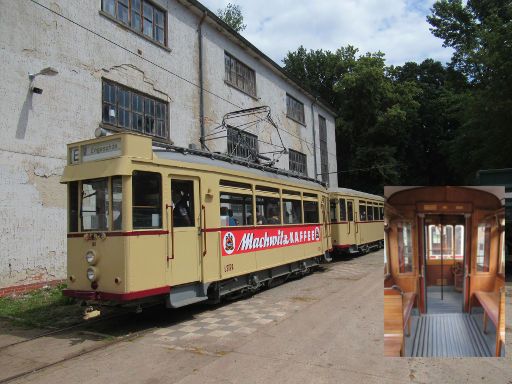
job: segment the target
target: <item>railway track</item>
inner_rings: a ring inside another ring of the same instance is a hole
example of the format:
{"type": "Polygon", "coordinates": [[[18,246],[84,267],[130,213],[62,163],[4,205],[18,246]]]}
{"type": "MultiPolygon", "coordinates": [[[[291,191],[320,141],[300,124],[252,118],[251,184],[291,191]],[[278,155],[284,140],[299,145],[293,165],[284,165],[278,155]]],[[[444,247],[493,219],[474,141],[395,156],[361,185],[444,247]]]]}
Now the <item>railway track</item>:
{"type": "Polygon", "coordinates": [[[66,338],[71,339],[80,335],[94,335],[102,338],[95,341],[93,345],[87,348],[68,354],[64,357],[46,363],[36,364],[26,367],[18,372],[13,372],[4,377],[0,374],[0,384],[8,383],[91,353],[107,348],[120,343],[133,340],[157,329],[162,321],[168,323],[170,317],[157,314],[164,311],[160,308],[148,308],[141,314],[136,314],[132,312],[128,312],[116,313],[107,317],[91,320],[85,323],[80,323],[47,332],[0,347],[0,359],[3,354],[9,354],[10,350],[23,344],[27,344],[24,348],[30,349],[30,343],[37,343],[37,340],[49,337],[61,335],[66,338]]]}

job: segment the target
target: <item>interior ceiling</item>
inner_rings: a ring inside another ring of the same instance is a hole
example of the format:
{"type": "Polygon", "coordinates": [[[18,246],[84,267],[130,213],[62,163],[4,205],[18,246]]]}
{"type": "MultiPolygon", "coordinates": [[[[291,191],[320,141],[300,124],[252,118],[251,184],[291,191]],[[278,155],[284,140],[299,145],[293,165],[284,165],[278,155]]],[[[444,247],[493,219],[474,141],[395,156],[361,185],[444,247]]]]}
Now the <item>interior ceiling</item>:
{"type": "MultiPolygon", "coordinates": [[[[502,186],[461,186],[464,188],[474,189],[484,191],[492,194],[498,198],[503,206],[505,202],[505,188],[502,186]]],[[[423,186],[385,186],[384,189],[384,196],[387,200],[394,194],[401,191],[418,188],[420,188],[423,186]]]]}

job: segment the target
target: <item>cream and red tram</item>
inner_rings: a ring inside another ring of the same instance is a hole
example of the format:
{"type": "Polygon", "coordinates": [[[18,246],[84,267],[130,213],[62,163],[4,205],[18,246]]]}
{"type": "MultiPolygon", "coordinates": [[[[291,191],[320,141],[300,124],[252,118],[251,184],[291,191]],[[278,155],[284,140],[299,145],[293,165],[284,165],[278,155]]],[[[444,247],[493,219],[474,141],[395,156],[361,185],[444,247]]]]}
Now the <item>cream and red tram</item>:
{"type": "Polygon", "coordinates": [[[338,251],[344,251],[351,253],[363,253],[383,247],[383,235],[384,199],[383,197],[345,188],[329,188],[330,210],[330,219],[333,250],[338,251]]]}
{"type": "Polygon", "coordinates": [[[390,356],[429,357],[503,356],[505,347],[505,220],[503,187],[386,187],[385,228],[386,246],[384,296],[384,325],[385,355],[390,356]]]}
{"type": "Polygon", "coordinates": [[[304,274],[323,260],[331,246],[330,229],[327,223],[328,195],[324,186],[310,179],[292,177],[281,170],[263,167],[256,168],[220,160],[224,156],[183,149],[154,147],[151,138],[133,134],[123,133],[68,145],[69,160],[61,182],[68,184],[68,288],[65,295],[93,301],[126,301],[158,297],[166,300],[169,307],[178,307],[208,299],[216,301],[227,295],[234,295],[278,282],[292,275],[304,274]]]}

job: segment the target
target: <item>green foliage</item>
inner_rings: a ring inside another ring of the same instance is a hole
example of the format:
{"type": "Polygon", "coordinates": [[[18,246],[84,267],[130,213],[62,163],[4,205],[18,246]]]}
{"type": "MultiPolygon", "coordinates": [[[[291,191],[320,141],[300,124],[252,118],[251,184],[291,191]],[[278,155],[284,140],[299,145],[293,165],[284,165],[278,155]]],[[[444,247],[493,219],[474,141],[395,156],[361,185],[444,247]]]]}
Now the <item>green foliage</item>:
{"type": "Polygon", "coordinates": [[[512,5],[511,1],[485,0],[469,0],[465,6],[460,0],[443,0],[433,4],[432,15],[427,18],[432,27],[431,31],[436,36],[443,39],[446,46],[451,47],[455,50],[450,67],[461,72],[468,80],[470,85],[465,92],[461,92],[459,99],[455,100],[458,110],[455,115],[460,123],[460,127],[447,147],[450,157],[450,163],[458,173],[462,175],[465,181],[471,181],[477,169],[512,167],[512,156],[506,149],[505,143],[512,141],[512,130],[509,125],[512,118],[512,25],[512,5]]]}
{"type": "Polygon", "coordinates": [[[241,31],[245,30],[246,26],[243,22],[243,15],[240,6],[234,4],[228,3],[225,9],[218,9],[217,16],[237,32],[241,32],[241,31]]]}

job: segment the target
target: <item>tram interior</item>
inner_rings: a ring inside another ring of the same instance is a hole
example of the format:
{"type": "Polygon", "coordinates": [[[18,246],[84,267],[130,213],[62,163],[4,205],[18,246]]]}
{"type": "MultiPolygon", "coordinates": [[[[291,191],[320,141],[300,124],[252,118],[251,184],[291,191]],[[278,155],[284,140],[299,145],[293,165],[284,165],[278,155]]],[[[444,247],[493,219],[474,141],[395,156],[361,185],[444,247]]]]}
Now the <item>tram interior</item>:
{"type": "Polygon", "coordinates": [[[504,314],[505,310],[504,283],[504,211],[500,199],[490,193],[458,187],[426,187],[403,189],[397,192],[385,191],[387,200],[385,219],[386,243],[384,308],[385,355],[390,356],[433,357],[504,356],[504,314]]]}

